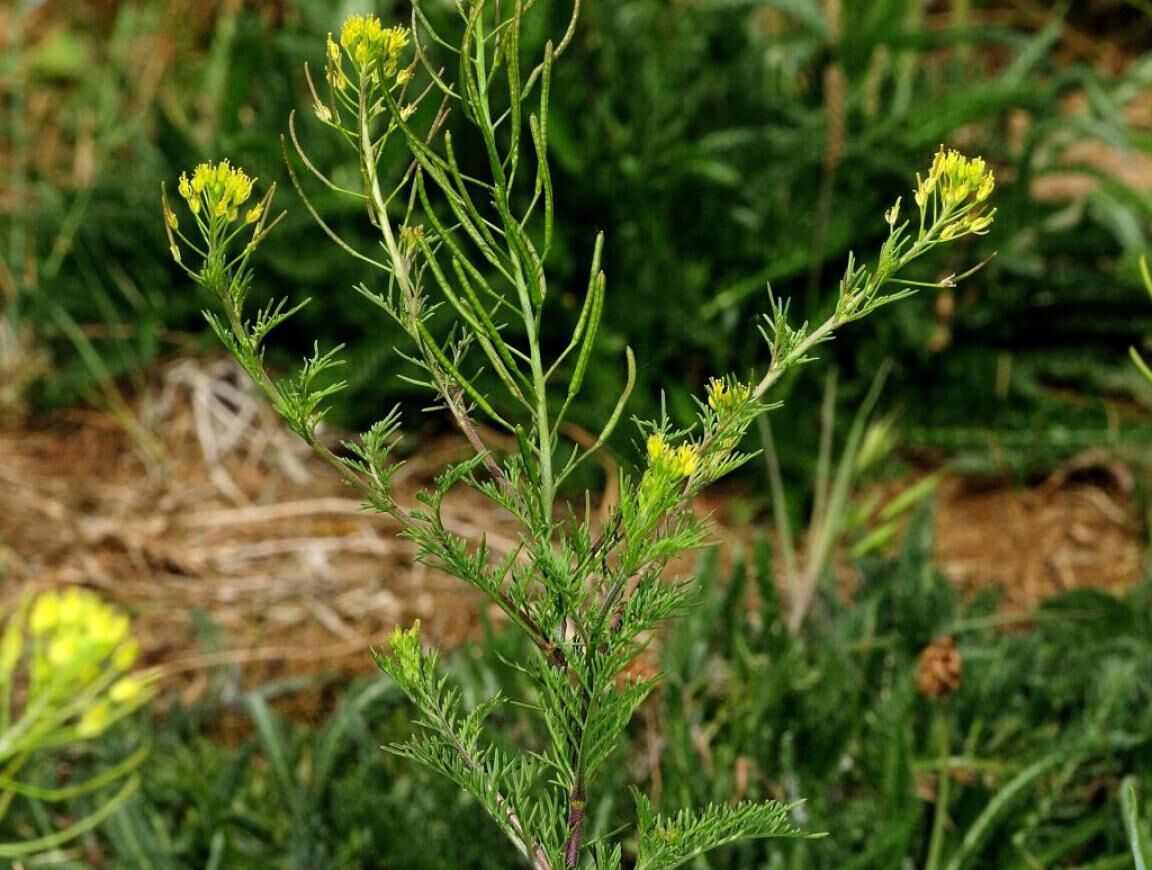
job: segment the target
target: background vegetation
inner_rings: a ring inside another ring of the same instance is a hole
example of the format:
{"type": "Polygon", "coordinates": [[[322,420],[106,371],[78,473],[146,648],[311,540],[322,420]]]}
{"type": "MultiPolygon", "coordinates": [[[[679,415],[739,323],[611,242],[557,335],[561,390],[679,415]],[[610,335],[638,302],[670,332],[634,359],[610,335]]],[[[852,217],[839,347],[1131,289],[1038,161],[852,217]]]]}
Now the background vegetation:
{"type": "MultiPolygon", "coordinates": [[[[956,294],[931,292],[885,313],[823,351],[840,366],[840,401],[859,406],[881,364],[892,361],[881,405],[902,413],[898,452],[885,454],[881,476],[927,461],[971,473],[1012,472],[1025,481],[1092,447],[1141,463],[1152,440],[1149,390],[1124,353],[1152,333],[1152,314],[1136,268],[1152,227],[1152,16],[1141,0],[1096,0],[1057,7],[1023,0],[824,2],[817,0],[587,0],[581,31],[553,87],[553,153],[559,202],[554,286],[580,288],[587,241],[604,229],[609,286],[601,357],[615,359],[627,339],[641,361],[634,412],[650,415],[664,396],[673,415],[689,415],[688,397],[714,372],[751,366],[763,348],[751,324],[767,283],[814,319],[834,297],[836,270],[848,251],[873,249],[887,229],[878,216],[941,142],[986,156],[998,172],[996,231],[922,268],[927,280],[997,255],[956,294]]],[[[905,532],[900,550],[864,557],[851,605],[826,595],[799,636],[785,630],[766,542],[747,548],[734,572],[708,561],[699,569],[709,594],[658,655],[671,676],[617,766],[621,808],[630,782],[646,782],[676,807],[731,795],[809,799],[798,818],[834,836],[719,855],[713,867],[1130,866],[1119,793],[1124,775],[1149,788],[1150,587],[1145,584],[1119,597],[1080,592],[1054,599],[1018,625],[999,614],[992,596],[963,601],[931,565],[931,508],[924,506],[905,532]],[[954,635],[964,663],[961,690],[943,702],[916,693],[916,656],[940,634],[954,635]]],[[[159,184],[199,161],[228,154],[265,180],[289,186],[276,131],[306,102],[302,63],[320,64],[321,37],[362,4],[298,0],[264,3],[92,2],[13,5],[0,11],[0,244],[0,406],[10,419],[87,399],[111,409],[130,427],[145,426],[132,409],[155,361],[212,347],[198,312],[205,304],[169,262],[157,202],[159,184]]],[[[451,848],[443,867],[510,866],[477,808],[377,748],[408,730],[408,707],[382,678],[350,685],[338,674],[309,686],[323,713],[301,719],[274,711],[297,682],[245,689],[223,668],[203,699],[121,725],[96,751],[64,760],[81,773],[152,732],[156,746],[138,797],[56,866],[428,867],[427,841],[451,848]]],[[[391,350],[395,329],[349,290],[365,276],[318,237],[304,209],[295,208],[261,253],[261,272],[287,296],[316,298],[279,350],[297,357],[314,335],[351,342],[349,425],[390,397],[411,400],[391,350]]],[[[808,513],[823,392],[809,373],[785,388],[790,411],[772,421],[794,526],[808,513]]],[[[454,670],[477,694],[496,677],[504,638],[495,634],[457,654],[454,670]]],[[[360,212],[310,189],[324,216],[350,238],[368,242],[360,212]]],[[[356,170],[323,136],[310,137],[312,155],[333,178],[356,170]]],[[[539,42],[568,15],[567,0],[537,0],[539,42]]],[[[3,834],[51,829],[53,818],[27,811],[0,822],[3,834]]],[[[591,395],[613,402],[622,373],[610,367],[590,371],[591,395]]],[[[750,516],[767,507],[769,485],[754,473],[744,483],[750,516]]],[[[404,15],[403,3],[375,3],[382,17],[404,15]]],[[[602,417],[606,409],[585,405],[575,419],[602,417]]]]}

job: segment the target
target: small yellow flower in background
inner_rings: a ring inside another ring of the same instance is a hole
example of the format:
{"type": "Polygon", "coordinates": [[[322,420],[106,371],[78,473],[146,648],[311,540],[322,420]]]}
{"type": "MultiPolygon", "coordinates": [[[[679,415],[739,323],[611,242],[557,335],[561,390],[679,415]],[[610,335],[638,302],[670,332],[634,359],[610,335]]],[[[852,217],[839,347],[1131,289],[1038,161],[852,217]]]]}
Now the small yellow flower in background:
{"type": "Polygon", "coordinates": [[[73,587],[64,593],[46,592],[39,595],[32,604],[27,621],[28,632],[40,642],[36,645],[32,667],[40,686],[50,682],[58,691],[75,692],[94,682],[110,670],[125,671],[133,665],[138,654],[138,643],[130,635],[131,625],[129,617],[91,592],[73,587]]]}
{"type": "MultiPolygon", "coordinates": [[[[134,662],[135,641],[129,637],[131,626],[128,616],[89,590],[73,587],[64,592],[48,591],[23,597],[15,611],[4,613],[0,628],[0,693],[4,708],[0,713],[0,766],[4,773],[0,786],[0,815],[14,797],[24,794],[35,802],[54,799],[24,789],[18,775],[27,760],[41,754],[48,761],[64,747],[96,739],[151,699],[158,674],[125,675],[124,670],[134,662]],[[132,649],[132,658],[124,660],[122,650],[132,649]]],[[[122,762],[84,778],[69,777],[68,791],[75,795],[96,793],[131,775],[149,753],[145,746],[122,762]]],[[[57,845],[96,825],[103,817],[90,814],[81,819],[71,818],[69,827],[59,829],[50,839],[57,845]]],[[[0,854],[10,857],[43,852],[26,835],[12,841],[0,834],[0,854]],[[30,851],[18,851],[30,842],[30,851]]],[[[135,786],[128,782],[114,796],[105,791],[96,807],[106,808],[126,798],[135,786]]]]}
{"type": "Polygon", "coordinates": [[[54,629],[60,620],[60,599],[57,594],[49,592],[40,595],[32,609],[29,622],[30,631],[35,635],[42,635],[54,629]]]}
{"type": "Polygon", "coordinates": [[[130,626],[129,617],[106,608],[92,614],[89,631],[93,642],[101,648],[114,649],[127,636],[130,626]]]}
{"type": "Polygon", "coordinates": [[[124,643],[119,646],[113,655],[112,660],[113,666],[122,671],[128,670],[137,660],[139,653],[139,642],[134,638],[128,638],[124,643]]]}
{"type": "Polygon", "coordinates": [[[71,626],[80,623],[85,610],[86,599],[78,589],[74,587],[65,592],[61,600],[59,612],[59,623],[63,626],[71,626]]]}
{"type": "Polygon", "coordinates": [[[65,668],[72,665],[77,655],[78,648],[74,639],[67,636],[55,637],[49,644],[46,655],[48,663],[59,669],[65,668]]]}
{"type": "Polygon", "coordinates": [[[263,214],[263,204],[257,204],[246,213],[245,218],[245,223],[250,224],[257,222],[263,214]]]}
{"type": "Polygon", "coordinates": [[[9,617],[0,642],[0,678],[13,680],[24,656],[28,688],[23,701],[26,713],[50,720],[68,706],[72,711],[56,720],[56,731],[41,732],[29,726],[29,752],[36,747],[36,741],[60,738],[63,733],[84,740],[95,736],[153,696],[155,677],[128,675],[139,654],[139,644],[131,634],[130,616],[89,590],[73,586],[64,592],[50,591],[41,593],[9,617]]]}
{"type": "Polygon", "coordinates": [[[82,715],[77,726],[77,735],[85,739],[95,737],[102,733],[108,726],[111,711],[107,703],[102,701],[88,708],[82,715]]]}
{"type": "Polygon", "coordinates": [[[133,677],[126,677],[115,683],[109,691],[109,699],[118,704],[129,703],[139,698],[145,689],[145,684],[140,679],[133,677]]]}

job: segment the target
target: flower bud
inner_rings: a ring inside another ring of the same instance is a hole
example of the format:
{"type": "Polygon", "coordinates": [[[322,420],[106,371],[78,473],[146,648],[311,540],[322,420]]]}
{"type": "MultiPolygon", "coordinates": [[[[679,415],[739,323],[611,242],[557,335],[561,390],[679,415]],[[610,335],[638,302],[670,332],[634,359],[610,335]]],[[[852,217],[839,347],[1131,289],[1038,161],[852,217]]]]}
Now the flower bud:
{"type": "Polygon", "coordinates": [[[145,688],[144,684],[139,678],[131,677],[126,677],[114,683],[109,692],[109,697],[114,703],[125,704],[133,702],[141,696],[145,688]]]}
{"type": "Polygon", "coordinates": [[[672,448],[661,433],[655,433],[647,439],[647,449],[650,468],[658,475],[673,479],[689,477],[697,470],[698,458],[694,449],[689,445],[672,448]]]}
{"type": "Polygon", "coordinates": [[[890,227],[894,227],[899,219],[902,198],[898,197],[893,206],[885,212],[885,219],[890,227]]]}
{"type": "Polygon", "coordinates": [[[77,726],[77,736],[84,739],[89,739],[100,735],[107,727],[109,723],[110,713],[109,705],[103,701],[98,701],[90,707],[83,713],[77,726]]]}
{"type": "Polygon", "coordinates": [[[128,638],[124,643],[119,646],[112,656],[112,663],[118,670],[125,671],[132,667],[136,661],[139,653],[139,642],[134,638],[128,638]]]}
{"type": "Polygon", "coordinates": [[[727,380],[719,378],[711,378],[707,387],[707,401],[710,408],[720,417],[726,417],[737,411],[751,399],[752,391],[750,386],[734,380],[727,380]]]}

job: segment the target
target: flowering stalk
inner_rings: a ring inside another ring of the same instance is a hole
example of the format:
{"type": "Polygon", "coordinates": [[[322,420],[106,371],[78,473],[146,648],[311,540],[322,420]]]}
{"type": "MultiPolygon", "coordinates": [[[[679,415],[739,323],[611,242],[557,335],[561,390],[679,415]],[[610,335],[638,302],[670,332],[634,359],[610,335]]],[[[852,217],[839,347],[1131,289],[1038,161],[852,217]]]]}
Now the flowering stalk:
{"type": "Polygon", "coordinates": [[[140,785],[134,771],[148,754],[145,746],[121,763],[86,782],[60,789],[45,789],[20,781],[17,776],[35,754],[93,739],[147,702],[154,692],[155,675],[130,674],[139,652],[128,617],[91,593],[73,588],[64,593],[44,592],[33,600],[25,599],[9,619],[0,640],[0,820],[16,797],[53,802],[92,792],[123,779],[122,788],[93,815],[49,836],[19,843],[0,843],[0,857],[13,858],[38,853],[74,839],[116,810],[140,785]]]}
{"type": "MultiPolygon", "coordinates": [[[[605,445],[623,417],[634,379],[634,355],[626,350],[627,386],[590,446],[566,441],[562,424],[581,391],[595,348],[606,290],[601,237],[593,241],[584,304],[568,341],[555,353],[542,341],[542,324],[554,315],[547,272],[555,201],[547,155],[551,71],[571,40],[576,22],[531,65],[523,57],[519,39],[530,0],[461,0],[456,34],[435,31],[417,0],[411,28],[387,27],[373,17],[353,16],[327,45],[322,88],[309,78],[315,118],[358,155],[360,187],[344,189],[315,169],[291,120],[292,180],[323,231],[349,254],[374,269],[379,286],[360,285],[358,291],[407,333],[415,378],[451,416],[475,452],[450,468],[412,505],[398,504],[391,487],[399,419],[394,410],[337,454],[316,435],[329,398],[343,386],[325,379],[339,362],[334,351],[316,351],[296,376],[277,381],[263,369],[262,347],[269,331],[300,308],[274,302],[251,319],[243,313],[252,278],[246,259],[270,229],[271,190],[252,221],[239,219],[250,189],[229,163],[204,164],[181,191],[204,239],[196,246],[182,236],[165,200],[165,213],[177,259],[183,265],[180,242],[200,259],[187,273],[215,296],[224,313],[208,315],[214,330],[294,429],[375,508],[394,517],[417,546],[419,560],[453,575],[485,594],[534,645],[534,652],[516,665],[533,685],[532,704],[548,739],[542,752],[505,753],[486,737],[486,718],[507,701],[501,694],[470,709],[438,669],[438,655],[422,645],[417,627],[396,630],[376,659],[420,710],[421,732],[393,750],[452,779],[479,802],[529,864],[536,868],[621,867],[623,846],[585,832],[600,775],[632,716],[660,678],[629,676],[627,670],[659,624],[685,611],[695,596],[691,583],[665,576],[669,561],[706,540],[706,525],[689,508],[694,495],[751,458],[739,448],[750,425],[769,408],[765,394],[785,371],[808,360],[811,349],[843,325],[913,291],[881,292],[901,268],[939,243],[987,229],[984,203],[993,181],[983,164],[943,150],[917,191],[922,223],[914,236],[899,218],[899,203],[888,213],[889,237],[873,270],[849,262],[833,317],[814,329],[788,325],[786,305],[772,299],[764,332],[773,360],[759,379],[713,378],[698,403],[696,425],[679,431],[666,420],[638,424],[648,457],[639,475],[620,474],[618,502],[602,525],[592,517],[590,493],[560,505],[560,493],[575,469],[605,445]],[[442,518],[443,499],[457,485],[474,489],[519,525],[514,552],[494,554],[484,537],[468,540],[450,531],[442,518]],[[327,187],[356,200],[379,233],[380,250],[358,251],[325,223],[307,197],[298,165],[327,187]],[[486,171],[462,169],[456,143],[469,135],[484,155],[486,171]],[[409,163],[391,170],[381,156],[395,139],[408,150],[409,163]],[[504,432],[518,449],[498,452],[484,438],[486,427],[504,432]],[[443,307],[455,324],[446,336],[430,320],[443,307]],[[454,59],[454,77],[433,59],[433,49],[454,59]],[[238,255],[231,253],[249,226],[251,234],[238,255]]],[[[789,824],[790,808],[771,801],[707,808],[663,818],[638,794],[635,867],[672,868],[717,845],[749,837],[806,836],[789,824]]]]}

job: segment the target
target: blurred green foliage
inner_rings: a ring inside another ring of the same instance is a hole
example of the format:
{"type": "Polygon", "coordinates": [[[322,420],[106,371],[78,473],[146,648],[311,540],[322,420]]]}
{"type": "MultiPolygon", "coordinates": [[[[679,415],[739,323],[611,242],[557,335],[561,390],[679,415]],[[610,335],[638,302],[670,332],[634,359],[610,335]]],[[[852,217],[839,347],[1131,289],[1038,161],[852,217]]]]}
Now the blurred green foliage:
{"type": "Polygon", "coordinates": [[[938,795],[941,759],[936,732],[942,717],[950,737],[945,763],[951,778],[939,867],[1131,866],[1120,803],[1120,780],[1132,774],[1147,786],[1152,776],[1147,750],[1152,734],[1149,700],[1149,584],[1145,582],[1120,599],[1086,589],[1051,599],[1034,613],[1012,617],[997,611],[995,593],[964,604],[931,564],[931,512],[925,510],[906,538],[903,552],[895,561],[875,560],[862,564],[864,580],[849,604],[826,596],[816,620],[797,638],[786,631],[764,549],[726,585],[714,585],[662,655],[671,675],[656,729],[667,741],[659,762],[671,803],[706,800],[743,782],[755,793],[812,796],[802,809],[806,825],[833,832],[826,840],[785,845],[773,853],[754,848],[731,852],[715,867],[873,867],[926,866],[938,795]],[[918,694],[915,679],[919,652],[940,636],[953,636],[963,661],[960,690],[940,701],[918,694]],[[750,593],[762,602],[749,613],[745,604],[750,593]]]}

